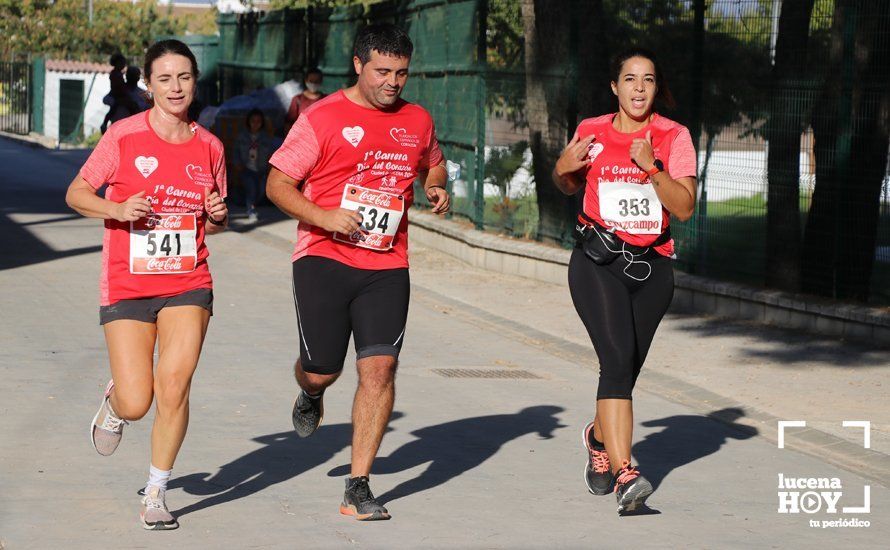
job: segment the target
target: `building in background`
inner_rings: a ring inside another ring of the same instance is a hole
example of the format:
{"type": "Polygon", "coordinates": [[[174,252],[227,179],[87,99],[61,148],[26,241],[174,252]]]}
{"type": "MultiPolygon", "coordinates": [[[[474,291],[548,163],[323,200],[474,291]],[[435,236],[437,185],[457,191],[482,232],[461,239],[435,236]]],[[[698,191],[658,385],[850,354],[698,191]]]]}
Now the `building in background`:
{"type": "Polygon", "coordinates": [[[111,65],[96,63],[56,60],[45,60],[45,82],[43,102],[44,114],[44,123],[43,134],[58,140],[70,142],[77,142],[97,131],[109,109],[102,101],[103,97],[110,92],[110,81],[108,76],[112,69],[111,65]]]}
{"type": "Polygon", "coordinates": [[[158,5],[164,6],[172,4],[174,13],[178,15],[193,13],[197,13],[214,7],[221,13],[242,13],[253,10],[269,10],[271,6],[269,1],[257,0],[253,1],[225,0],[158,0],[158,5]]]}

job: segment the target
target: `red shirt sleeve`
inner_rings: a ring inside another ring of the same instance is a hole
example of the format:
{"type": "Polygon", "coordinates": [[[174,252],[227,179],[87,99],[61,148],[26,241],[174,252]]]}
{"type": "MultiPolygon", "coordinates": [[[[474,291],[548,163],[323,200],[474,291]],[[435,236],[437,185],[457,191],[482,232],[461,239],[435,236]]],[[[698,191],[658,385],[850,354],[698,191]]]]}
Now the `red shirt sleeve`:
{"type": "Polygon", "coordinates": [[[689,130],[684,127],[676,135],[671,145],[668,166],[669,175],[674,179],[678,179],[684,177],[697,177],[697,161],[696,154],[689,130]]]}
{"type": "Polygon", "coordinates": [[[431,124],[428,136],[428,144],[425,158],[421,164],[421,166],[430,169],[442,163],[444,156],[439,146],[435,131],[435,126],[431,124]]]}
{"type": "Polygon", "coordinates": [[[117,132],[113,124],[102,137],[96,147],[80,170],[80,175],[90,186],[96,189],[107,183],[112,181],[119,166],[120,158],[120,149],[117,132]]]}
{"type": "Polygon", "coordinates": [[[297,120],[280,148],[270,158],[269,163],[285,174],[298,182],[305,180],[316,164],[320,156],[320,150],[316,134],[309,121],[307,116],[301,116],[297,120]]]}

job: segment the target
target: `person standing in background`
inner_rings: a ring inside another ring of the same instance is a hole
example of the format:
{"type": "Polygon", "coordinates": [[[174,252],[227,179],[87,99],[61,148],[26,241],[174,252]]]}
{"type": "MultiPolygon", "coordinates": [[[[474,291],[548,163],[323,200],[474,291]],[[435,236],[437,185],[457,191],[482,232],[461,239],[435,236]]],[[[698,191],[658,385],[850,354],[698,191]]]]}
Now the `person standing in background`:
{"type": "Polygon", "coordinates": [[[323,74],[319,68],[313,67],[306,71],[303,81],[304,90],[299,94],[293,97],[286,116],[285,127],[285,136],[289,131],[302,111],[326,95],[321,92],[323,81],[323,74]]]}
{"type": "Polygon", "coordinates": [[[249,112],[246,118],[246,128],[242,129],[237,138],[235,150],[235,167],[240,176],[245,188],[245,203],[249,224],[257,223],[258,217],[256,206],[263,198],[265,194],[265,186],[269,159],[276,147],[271,136],[265,130],[265,118],[261,110],[255,108],[249,112]]]}

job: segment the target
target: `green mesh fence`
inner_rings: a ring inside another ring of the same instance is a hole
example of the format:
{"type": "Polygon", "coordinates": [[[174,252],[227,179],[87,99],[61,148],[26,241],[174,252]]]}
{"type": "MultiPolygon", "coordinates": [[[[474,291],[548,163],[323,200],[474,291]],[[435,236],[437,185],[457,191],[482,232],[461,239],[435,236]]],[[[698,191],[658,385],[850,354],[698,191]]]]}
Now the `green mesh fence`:
{"type": "Polygon", "coordinates": [[[252,12],[241,14],[221,14],[217,20],[220,33],[217,65],[219,73],[221,96],[225,99],[261,88],[273,86],[294,76],[305,63],[306,31],[304,10],[283,10],[264,13],[252,12]]]}
{"type": "MultiPolygon", "coordinates": [[[[483,3],[478,0],[416,0],[407,2],[397,0],[365,5],[273,11],[262,15],[220,15],[220,84],[224,99],[261,87],[273,85],[301,73],[304,68],[316,65],[325,73],[325,90],[331,91],[354,83],[352,46],[356,32],[364,25],[379,22],[398,23],[409,32],[415,47],[410,79],[404,94],[405,99],[419,103],[429,110],[436,122],[439,141],[447,158],[461,165],[461,177],[450,185],[455,196],[453,211],[471,220],[479,227],[484,226],[482,186],[476,184],[484,174],[485,104],[484,64],[478,61],[485,51],[477,47],[484,32],[483,3]]],[[[418,204],[426,203],[422,193],[418,193],[418,204]]]]}
{"type": "Polygon", "coordinates": [[[331,9],[288,10],[257,16],[220,16],[222,97],[279,82],[314,64],[324,69],[328,91],[353,82],[351,45],[357,29],[370,22],[391,21],[406,27],[416,45],[406,97],[431,111],[447,157],[463,166],[461,178],[453,184],[455,214],[481,228],[570,247],[570,228],[580,197],[563,197],[550,182],[550,171],[580,119],[617,110],[609,85],[609,59],[623,48],[638,44],[656,51],[678,105],[661,113],[689,127],[699,154],[699,194],[695,216],[685,223],[672,222],[680,269],[717,278],[878,304],[890,304],[890,186],[888,182],[888,105],[890,96],[890,3],[859,0],[534,0],[397,0],[331,9]]]}
{"type": "Polygon", "coordinates": [[[612,55],[630,46],[643,46],[656,51],[677,102],[675,109],[662,109],[663,114],[690,127],[699,153],[699,195],[695,216],[686,223],[672,222],[680,269],[710,277],[881,305],[890,304],[890,187],[888,183],[888,140],[890,85],[890,3],[859,0],[816,0],[795,2],[763,0],[558,0],[527,2],[516,0],[488,1],[487,145],[485,225],[505,232],[570,245],[566,232],[577,199],[560,197],[548,189],[550,169],[580,119],[617,110],[609,85],[608,63],[612,55]],[[532,155],[530,184],[520,154],[525,140],[532,155]],[[516,34],[526,39],[519,47],[509,47],[516,34]],[[534,20],[534,36],[526,25],[534,20]]]}

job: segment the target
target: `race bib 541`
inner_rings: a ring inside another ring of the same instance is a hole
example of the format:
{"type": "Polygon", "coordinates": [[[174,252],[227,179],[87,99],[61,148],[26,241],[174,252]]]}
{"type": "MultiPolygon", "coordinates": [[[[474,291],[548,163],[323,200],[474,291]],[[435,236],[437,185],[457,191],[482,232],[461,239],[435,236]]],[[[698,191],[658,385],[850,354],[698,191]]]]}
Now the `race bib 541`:
{"type": "Polygon", "coordinates": [[[196,235],[197,221],[195,213],[177,214],[151,213],[152,215],[130,223],[130,274],[167,274],[188,273],[195,269],[197,261],[196,235]]]}

